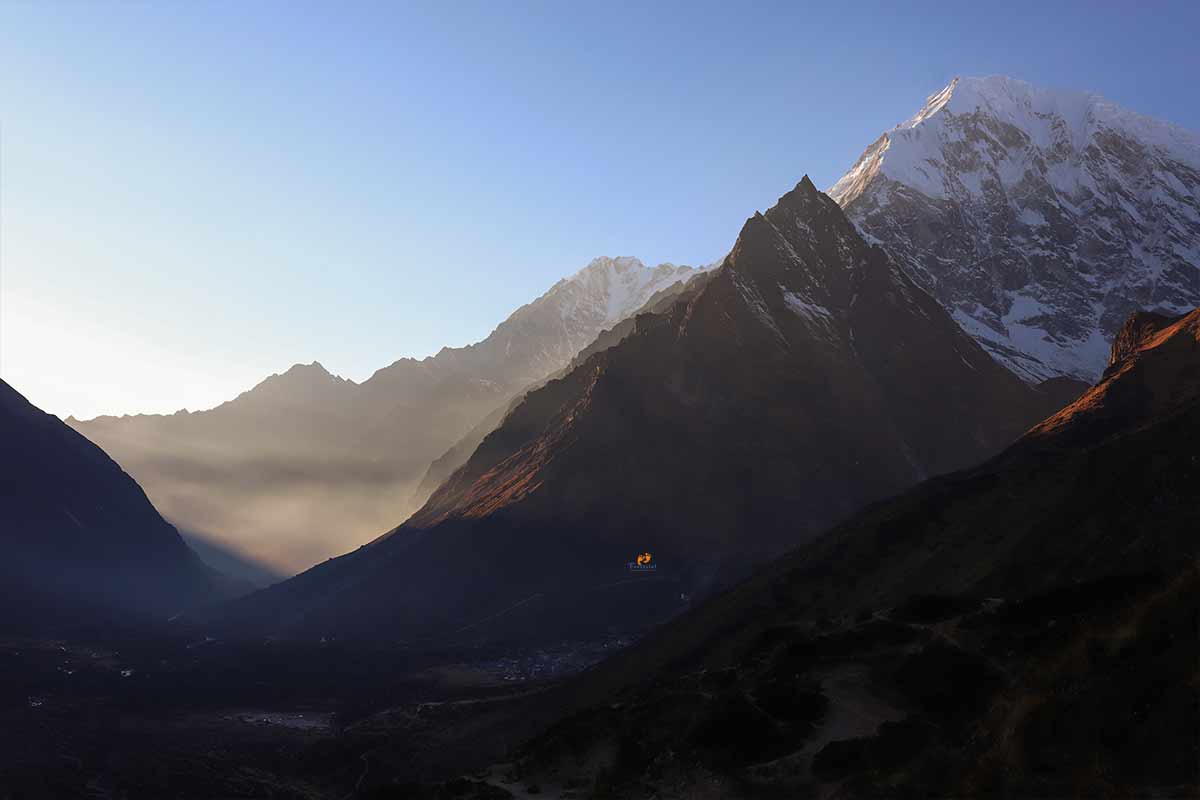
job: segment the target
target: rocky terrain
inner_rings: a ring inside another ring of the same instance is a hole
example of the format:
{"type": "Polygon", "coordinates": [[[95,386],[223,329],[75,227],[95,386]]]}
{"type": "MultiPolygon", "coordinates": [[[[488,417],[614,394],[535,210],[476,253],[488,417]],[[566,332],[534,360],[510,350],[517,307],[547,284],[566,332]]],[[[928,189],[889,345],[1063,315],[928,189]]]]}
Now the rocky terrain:
{"type": "Polygon", "coordinates": [[[1124,109],[1085,92],[1041,89],[1011,78],[960,78],[932,96],[915,116],[879,137],[830,191],[868,240],[879,244],[999,361],[1032,382],[1065,375],[1093,382],[1103,369],[1113,335],[1129,314],[1139,310],[1181,314],[1200,302],[1200,135],[1124,109]]]}

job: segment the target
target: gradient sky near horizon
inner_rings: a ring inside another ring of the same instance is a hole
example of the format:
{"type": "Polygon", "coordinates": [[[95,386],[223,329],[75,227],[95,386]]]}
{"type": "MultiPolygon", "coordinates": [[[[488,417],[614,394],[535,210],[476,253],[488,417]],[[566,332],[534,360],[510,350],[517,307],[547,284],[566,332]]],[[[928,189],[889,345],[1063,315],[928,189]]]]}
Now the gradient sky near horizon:
{"type": "Polygon", "coordinates": [[[911,115],[955,75],[1008,74],[1042,86],[1091,90],[1137,111],[1200,130],[1200,61],[1194,39],[1200,20],[1196,3],[862,3],[847,11],[837,3],[499,4],[153,2],[9,2],[0,10],[0,375],[37,405],[61,416],[209,408],[296,362],[320,361],[331,371],[360,381],[391,361],[481,339],[507,315],[598,255],[635,255],[647,262],[708,263],[729,250],[743,221],[809,174],[820,187],[829,186],[881,132],[911,115]]]}

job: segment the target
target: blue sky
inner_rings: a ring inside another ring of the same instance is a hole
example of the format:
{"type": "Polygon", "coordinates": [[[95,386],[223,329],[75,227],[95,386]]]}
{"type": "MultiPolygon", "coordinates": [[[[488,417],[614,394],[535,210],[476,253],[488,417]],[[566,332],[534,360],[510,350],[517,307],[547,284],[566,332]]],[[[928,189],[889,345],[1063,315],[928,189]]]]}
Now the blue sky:
{"type": "Polygon", "coordinates": [[[767,207],[805,173],[827,187],[880,132],[907,117],[954,76],[1004,73],[1044,86],[1088,89],[1144,113],[1200,130],[1200,60],[1193,41],[1200,24],[1196,3],[857,4],[849,11],[835,3],[535,4],[270,3],[256,2],[5,3],[0,17],[0,375],[49,412],[82,415],[210,407],[295,362],[321,361],[329,370],[359,380],[394,360],[480,339],[510,312],[597,255],[635,255],[648,262],[707,263],[728,250],[747,215],[767,207]]]}

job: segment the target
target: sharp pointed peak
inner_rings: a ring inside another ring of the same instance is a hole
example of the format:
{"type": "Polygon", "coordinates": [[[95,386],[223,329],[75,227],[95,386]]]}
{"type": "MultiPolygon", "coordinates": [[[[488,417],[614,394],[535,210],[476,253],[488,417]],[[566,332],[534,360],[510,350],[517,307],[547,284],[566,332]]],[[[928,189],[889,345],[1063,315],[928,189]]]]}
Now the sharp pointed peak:
{"type": "Polygon", "coordinates": [[[331,375],[320,362],[315,360],[307,364],[301,363],[297,363],[291,366],[283,375],[293,375],[316,374],[331,375]]]}
{"type": "Polygon", "coordinates": [[[765,213],[757,212],[745,222],[727,262],[734,273],[785,288],[806,287],[806,291],[819,286],[829,302],[840,303],[848,300],[850,272],[867,262],[868,249],[842,210],[830,197],[819,191],[810,177],[806,175],[765,213]]]}
{"type": "Polygon", "coordinates": [[[775,207],[807,207],[814,203],[823,204],[824,196],[806,173],[799,182],[790,190],[780,197],[775,207]]]}
{"type": "Polygon", "coordinates": [[[764,213],[765,219],[777,223],[780,217],[793,216],[806,221],[818,217],[823,217],[832,211],[836,206],[832,199],[819,190],[807,173],[793,188],[781,196],[773,206],[764,213]]]}
{"type": "Polygon", "coordinates": [[[275,373],[269,376],[258,385],[281,382],[280,385],[303,384],[307,385],[312,384],[330,382],[353,382],[329,372],[320,362],[314,360],[309,363],[296,363],[282,373],[275,373]]]}

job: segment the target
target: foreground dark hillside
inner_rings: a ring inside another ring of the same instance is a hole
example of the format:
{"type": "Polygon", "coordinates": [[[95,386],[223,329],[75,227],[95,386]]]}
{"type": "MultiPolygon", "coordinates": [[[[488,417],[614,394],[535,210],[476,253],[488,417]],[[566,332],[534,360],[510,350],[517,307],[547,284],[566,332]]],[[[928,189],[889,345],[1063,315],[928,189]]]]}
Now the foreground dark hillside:
{"type": "Polygon", "coordinates": [[[999,366],[877,248],[866,245],[837,205],[805,179],[771,209],[748,220],[731,254],[708,282],[658,313],[639,316],[623,341],[584,360],[564,377],[528,394],[411,520],[377,542],[239,602],[213,628],[244,636],[375,638],[421,642],[551,639],[639,631],[688,608],[692,599],[747,573],[752,566],[801,543],[867,503],[993,454],[1064,402],[1061,387],[1032,388],[999,366]],[[643,551],[654,554],[654,572],[631,572],[626,564],[643,551]]]}
{"type": "Polygon", "coordinates": [[[55,417],[38,410],[10,386],[0,380],[0,543],[5,548],[0,564],[0,626],[39,632],[124,615],[163,621],[184,609],[219,598],[229,587],[222,577],[201,563],[172,526],[159,515],[137,483],[120,469],[103,451],[55,417]]]}
{"type": "Polygon", "coordinates": [[[657,632],[636,648],[559,691],[560,705],[594,704],[528,745],[519,769],[523,782],[584,787],[598,797],[935,797],[1195,796],[1199,787],[1200,715],[1196,690],[1200,645],[1200,310],[1178,320],[1136,315],[1117,338],[1110,367],[1099,385],[981,467],[928,482],[897,499],[878,504],[745,584],[657,632]]]}

